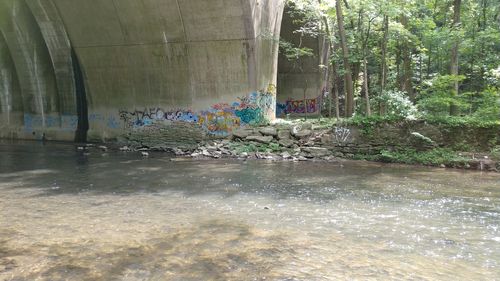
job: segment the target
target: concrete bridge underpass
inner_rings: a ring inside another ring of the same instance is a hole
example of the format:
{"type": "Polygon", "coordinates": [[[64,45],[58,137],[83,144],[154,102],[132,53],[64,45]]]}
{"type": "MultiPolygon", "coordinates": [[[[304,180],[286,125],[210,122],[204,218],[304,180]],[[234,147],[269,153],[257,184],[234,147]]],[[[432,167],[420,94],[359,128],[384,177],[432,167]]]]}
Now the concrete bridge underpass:
{"type": "MultiPolygon", "coordinates": [[[[35,139],[91,141],[111,140],[135,131],[158,132],[171,137],[214,136],[227,135],[235,128],[276,118],[276,89],[278,73],[278,43],[285,0],[24,0],[1,0],[0,5],[0,138],[35,139]]],[[[293,75],[285,68],[281,80],[289,80],[293,75]]]]}

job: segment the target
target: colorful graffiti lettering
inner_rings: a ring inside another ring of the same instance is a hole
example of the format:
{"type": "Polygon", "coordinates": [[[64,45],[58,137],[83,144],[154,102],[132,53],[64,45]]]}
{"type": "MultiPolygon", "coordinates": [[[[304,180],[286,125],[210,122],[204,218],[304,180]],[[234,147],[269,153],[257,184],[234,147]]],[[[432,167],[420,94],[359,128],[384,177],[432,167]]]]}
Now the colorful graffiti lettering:
{"type": "Polygon", "coordinates": [[[286,104],[277,103],[276,108],[276,115],[279,116],[283,116],[287,114],[287,109],[286,111],[287,107],[286,104]]]}
{"type": "Polygon", "coordinates": [[[302,100],[293,100],[287,101],[287,105],[286,109],[288,113],[293,113],[302,114],[306,112],[306,107],[307,109],[307,113],[312,113],[316,112],[316,101],[315,99],[313,100],[306,100],[307,104],[307,108],[305,105],[304,107],[304,101],[302,100]]]}
{"type": "Polygon", "coordinates": [[[199,119],[198,115],[190,111],[179,110],[170,112],[165,111],[160,108],[147,108],[143,110],[137,110],[131,111],[121,110],[119,113],[120,119],[125,122],[126,127],[138,127],[149,126],[153,124],[157,121],[179,121],[191,123],[198,123],[199,119]]]}
{"type": "MultiPolygon", "coordinates": [[[[227,135],[235,128],[246,125],[253,124],[259,124],[267,120],[274,117],[276,96],[271,92],[255,92],[243,97],[238,98],[238,101],[231,104],[227,103],[219,103],[214,105],[208,110],[196,113],[189,110],[166,111],[160,108],[146,108],[143,110],[136,110],[132,111],[122,110],[118,113],[126,128],[141,128],[150,126],[160,122],[184,122],[197,124],[209,134],[222,136],[227,135]]],[[[275,89],[273,85],[270,89],[275,89]]]]}
{"type": "Polygon", "coordinates": [[[259,108],[246,108],[244,109],[235,111],[236,116],[240,118],[241,122],[247,124],[257,124],[262,122],[262,110],[259,108]]]}
{"type": "Polygon", "coordinates": [[[199,125],[204,129],[211,134],[224,136],[231,132],[233,128],[238,127],[241,125],[240,119],[235,116],[231,110],[224,110],[220,111],[215,110],[211,111],[205,111],[200,113],[199,125]]]}
{"type": "Polygon", "coordinates": [[[277,116],[282,116],[288,114],[304,114],[306,113],[311,114],[318,113],[321,109],[319,105],[321,104],[321,96],[314,99],[306,99],[306,105],[304,104],[304,100],[294,100],[288,99],[285,104],[279,103],[276,104],[276,112],[277,116]]]}

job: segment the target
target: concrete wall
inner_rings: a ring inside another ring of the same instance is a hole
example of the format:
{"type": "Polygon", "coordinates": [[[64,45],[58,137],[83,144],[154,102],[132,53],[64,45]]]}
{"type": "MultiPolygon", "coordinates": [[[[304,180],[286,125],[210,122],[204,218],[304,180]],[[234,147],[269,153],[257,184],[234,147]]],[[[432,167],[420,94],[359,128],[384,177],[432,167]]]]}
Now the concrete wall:
{"type": "Polygon", "coordinates": [[[44,134],[49,139],[72,140],[78,127],[82,127],[82,118],[88,119],[89,127],[88,135],[91,140],[111,139],[129,132],[161,126],[175,126],[177,122],[191,123],[209,135],[226,135],[235,127],[275,118],[275,88],[269,85],[276,85],[278,49],[275,37],[280,31],[284,0],[23,0],[1,0],[0,5],[0,119],[0,137],[27,138],[39,138],[44,134]],[[88,113],[76,106],[86,106],[77,99],[79,70],[81,70],[88,113]]]}
{"type": "MultiPolygon", "coordinates": [[[[312,115],[320,115],[322,98],[325,79],[324,78],[325,73],[320,67],[324,59],[322,56],[323,50],[322,38],[316,38],[309,36],[302,36],[294,31],[300,28],[294,23],[294,19],[290,14],[294,7],[287,6],[283,15],[281,38],[295,45],[311,49],[314,55],[295,60],[290,61],[282,54],[279,55],[277,86],[277,113],[278,117],[283,117],[287,115],[296,116],[302,116],[306,113],[305,100],[307,100],[307,114],[312,115]]],[[[297,17],[296,12],[293,16],[297,17]]]]}

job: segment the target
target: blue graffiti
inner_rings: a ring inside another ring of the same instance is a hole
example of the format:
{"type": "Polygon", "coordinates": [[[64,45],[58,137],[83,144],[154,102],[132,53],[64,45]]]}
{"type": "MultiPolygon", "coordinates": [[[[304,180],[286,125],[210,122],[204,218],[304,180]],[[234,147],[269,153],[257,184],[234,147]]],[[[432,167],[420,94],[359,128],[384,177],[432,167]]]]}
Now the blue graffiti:
{"type": "Polygon", "coordinates": [[[176,115],[176,119],[171,121],[179,121],[191,123],[198,123],[199,119],[199,117],[191,112],[188,112],[178,111],[176,115]]]}
{"type": "Polygon", "coordinates": [[[118,122],[114,116],[110,116],[107,121],[107,124],[108,128],[115,129],[119,129],[120,127],[120,123],[118,122]]]}
{"type": "Polygon", "coordinates": [[[283,116],[287,114],[287,105],[285,104],[277,103],[276,106],[276,115],[279,116],[283,116]]]}
{"type": "Polygon", "coordinates": [[[263,118],[262,111],[260,108],[245,108],[247,109],[237,110],[235,111],[235,115],[240,118],[241,122],[247,124],[256,124],[261,122],[263,118]]]}
{"type": "Polygon", "coordinates": [[[73,131],[77,129],[78,121],[78,117],[75,115],[64,115],[58,116],[50,115],[46,116],[30,114],[24,114],[23,118],[24,120],[24,130],[31,132],[36,129],[54,129],[64,131],[73,131]]]}

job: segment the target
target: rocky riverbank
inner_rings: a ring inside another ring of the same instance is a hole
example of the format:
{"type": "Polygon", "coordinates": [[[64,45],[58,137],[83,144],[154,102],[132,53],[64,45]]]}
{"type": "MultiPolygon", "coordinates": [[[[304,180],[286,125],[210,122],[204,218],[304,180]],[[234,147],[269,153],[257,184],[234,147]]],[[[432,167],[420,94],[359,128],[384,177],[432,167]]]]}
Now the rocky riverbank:
{"type": "Polygon", "coordinates": [[[440,140],[448,138],[440,130],[430,125],[414,124],[410,127],[392,125],[375,129],[368,136],[366,128],[358,128],[351,126],[320,126],[305,122],[283,122],[268,126],[244,128],[233,131],[231,136],[224,139],[198,141],[197,145],[175,146],[149,145],[135,141],[124,146],[115,148],[123,152],[138,152],[144,157],[149,157],[149,151],[164,151],[173,153],[179,157],[200,158],[212,158],[263,159],[273,161],[316,161],[335,162],[342,159],[375,161],[382,162],[414,164],[453,168],[471,169],[498,172],[500,168],[500,159],[490,153],[461,152],[445,147],[440,140]]]}

